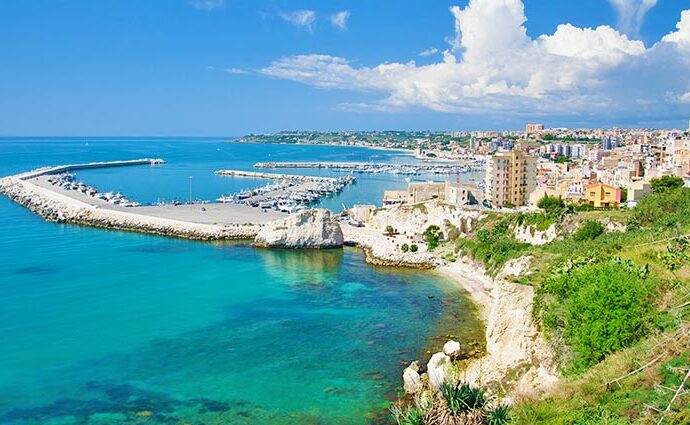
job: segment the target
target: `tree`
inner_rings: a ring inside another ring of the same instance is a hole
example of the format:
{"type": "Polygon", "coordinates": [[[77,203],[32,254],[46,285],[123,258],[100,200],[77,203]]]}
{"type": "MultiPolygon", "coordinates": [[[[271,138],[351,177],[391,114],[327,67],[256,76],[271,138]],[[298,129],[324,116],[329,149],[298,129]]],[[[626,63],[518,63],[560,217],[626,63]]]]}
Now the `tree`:
{"type": "Polygon", "coordinates": [[[651,180],[651,184],[654,192],[662,192],[676,188],[683,187],[684,183],[683,179],[679,177],[666,175],[659,178],[655,178],[651,180]]]}
{"type": "Polygon", "coordinates": [[[418,250],[418,246],[416,244],[412,244],[410,247],[410,252],[417,252],[418,250]]]}
{"type": "Polygon", "coordinates": [[[565,203],[561,197],[560,197],[546,195],[538,201],[537,206],[545,211],[545,212],[550,213],[565,207],[565,203]]]}
{"type": "Polygon", "coordinates": [[[560,156],[556,157],[555,162],[560,164],[565,163],[567,163],[571,161],[571,159],[566,156],[562,155],[558,155],[560,156]]]}
{"type": "Polygon", "coordinates": [[[601,222],[594,220],[588,220],[574,233],[573,238],[575,241],[580,242],[594,239],[601,235],[605,232],[605,227],[601,222]]]}
{"type": "Polygon", "coordinates": [[[405,253],[409,251],[410,248],[408,244],[407,243],[403,243],[401,247],[401,251],[405,253]]]}
{"type": "Polygon", "coordinates": [[[394,229],[391,225],[387,225],[385,229],[386,233],[388,236],[392,236],[394,233],[394,229]]]}
{"type": "Polygon", "coordinates": [[[423,236],[424,236],[428,246],[429,250],[434,250],[439,244],[439,240],[443,237],[439,226],[435,225],[431,225],[423,232],[423,236]]]}

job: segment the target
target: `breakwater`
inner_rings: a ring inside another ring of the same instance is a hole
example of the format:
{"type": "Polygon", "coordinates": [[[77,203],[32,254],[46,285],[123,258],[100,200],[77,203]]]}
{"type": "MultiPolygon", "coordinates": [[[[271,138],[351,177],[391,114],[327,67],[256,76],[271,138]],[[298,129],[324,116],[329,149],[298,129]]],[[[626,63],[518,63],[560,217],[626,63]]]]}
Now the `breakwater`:
{"type": "Polygon", "coordinates": [[[244,177],[262,179],[269,179],[288,180],[303,181],[326,182],[336,182],[337,179],[329,177],[307,176],[301,175],[281,174],[258,172],[235,170],[216,170],[215,174],[224,176],[237,177],[244,177]]]}
{"type": "Polygon", "coordinates": [[[14,201],[49,221],[63,223],[77,224],[116,230],[121,230],[198,240],[217,240],[250,239],[254,238],[258,232],[260,225],[244,225],[226,226],[188,222],[142,215],[128,212],[99,208],[49,190],[40,187],[24,180],[15,178],[5,178],[0,180],[0,191],[14,201]]]}
{"type": "Polygon", "coordinates": [[[236,223],[217,224],[201,223],[134,213],[139,207],[132,208],[128,211],[93,204],[50,188],[43,187],[36,183],[43,175],[64,173],[75,170],[137,165],[161,164],[165,161],[158,159],[138,159],[140,160],[101,162],[46,167],[0,179],[0,193],[49,221],[83,225],[117,230],[121,230],[198,240],[218,240],[253,239],[262,225],[251,223],[240,224],[236,223]]]}
{"type": "Polygon", "coordinates": [[[70,164],[51,167],[44,167],[34,170],[13,176],[20,179],[28,179],[50,174],[56,174],[79,170],[90,169],[143,165],[160,165],[165,163],[164,159],[154,158],[144,158],[142,159],[114,161],[96,162],[77,164],[70,164]]]}
{"type": "Polygon", "coordinates": [[[413,175],[425,173],[434,174],[455,174],[481,170],[480,164],[470,163],[465,164],[451,163],[425,164],[401,164],[379,163],[357,162],[306,162],[262,162],[254,164],[254,168],[265,169],[294,168],[301,169],[313,168],[344,172],[357,173],[387,173],[394,174],[413,175]]]}

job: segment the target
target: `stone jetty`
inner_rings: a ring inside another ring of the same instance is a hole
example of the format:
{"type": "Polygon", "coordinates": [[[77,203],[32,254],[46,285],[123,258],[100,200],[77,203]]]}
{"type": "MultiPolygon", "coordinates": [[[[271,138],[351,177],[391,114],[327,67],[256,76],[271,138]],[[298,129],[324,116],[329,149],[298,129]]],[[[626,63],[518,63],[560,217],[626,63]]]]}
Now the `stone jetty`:
{"type": "Polygon", "coordinates": [[[140,159],[142,160],[102,162],[47,167],[0,179],[0,192],[9,198],[49,221],[83,225],[198,240],[254,239],[261,226],[257,224],[219,224],[199,223],[134,213],[138,208],[132,208],[127,211],[91,204],[61,192],[41,186],[35,182],[47,174],[57,174],[82,169],[149,164],[160,164],[165,161],[155,159],[140,159]]]}

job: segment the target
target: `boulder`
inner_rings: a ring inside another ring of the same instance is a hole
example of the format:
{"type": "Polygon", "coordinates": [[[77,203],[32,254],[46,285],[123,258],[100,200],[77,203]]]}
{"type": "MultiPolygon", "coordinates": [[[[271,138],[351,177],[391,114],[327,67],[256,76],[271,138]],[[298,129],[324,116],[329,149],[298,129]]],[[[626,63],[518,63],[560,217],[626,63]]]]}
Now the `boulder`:
{"type": "Polygon", "coordinates": [[[443,349],[443,353],[451,357],[455,357],[459,355],[460,353],[460,343],[456,341],[450,340],[444,344],[443,349]]]}
{"type": "Polygon", "coordinates": [[[450,357],[442,352],[438,352],[432,356],[427,365],[427,372],[431,386],[438,389],[445,381],[451,361],[450,357]]]}
{"type": "Polygon", "coordinates": [[[420,392],[423,388],[421,377],[418,372],[419,372],[419,367],[416,361],[410,364],[411,365],[404,369],[403,374],[404,391],[409,394],[414,394],[420,392]]]}
{"type": "Polygon", "coordinates": [[[309,209],[291,215],[284,219],[277,220],[262,227],[255,238],[254,245],[261,247],[314,249],[323,248],[338,248],[343,246],[344,240],[342,230],[336,216],[326,209],[309,209]]]}

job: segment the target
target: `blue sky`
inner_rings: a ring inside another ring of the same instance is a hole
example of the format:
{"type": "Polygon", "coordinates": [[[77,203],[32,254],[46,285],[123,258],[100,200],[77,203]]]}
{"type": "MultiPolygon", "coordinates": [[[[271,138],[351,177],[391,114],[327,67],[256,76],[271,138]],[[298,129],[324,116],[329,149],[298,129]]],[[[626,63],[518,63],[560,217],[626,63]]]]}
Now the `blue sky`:
{"type": "Polygon", "coordinates": [[[527,121],[543,121],[550,126],[685,126],[690,112],[690,11],[685,25],[678,28],[682,10],[690,10],[690,0],[521,0],[401,1],[115,0],[3,0],[0,4],[0,135],[235,135],[291,129],[431,129],[446,130],[522,128],[527,121]]]}

